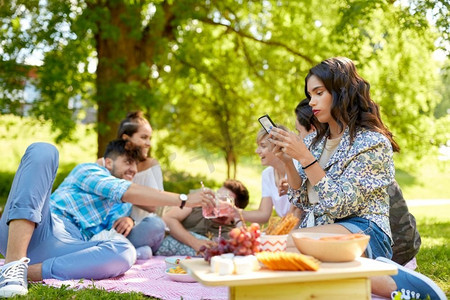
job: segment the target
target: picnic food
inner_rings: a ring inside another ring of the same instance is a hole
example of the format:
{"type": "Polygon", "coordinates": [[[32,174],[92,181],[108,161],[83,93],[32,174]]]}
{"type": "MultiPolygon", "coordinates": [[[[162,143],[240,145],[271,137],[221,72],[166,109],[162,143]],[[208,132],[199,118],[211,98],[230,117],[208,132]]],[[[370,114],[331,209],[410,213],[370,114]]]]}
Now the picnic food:
{"type": "Polygon", "coordinates": [[[299,220],[297,217],[296,217],[291,213],[290,213],[280,219],[272,217],[269,219],[269,223],[267,228],[264,232],[268,235],[282,235],[287,234],[298,224],[299,220]]]}
{"type": "Polygon", "coordinates": [[[168,271],[169,273],[178,274],[187,274],[187,273],[184,269],[179,266],[178,266],[174,268],[170,268],[168,271]]]}
{"type": "Polygon", "coordinates": [[[349,234],[334,236],[322,237],[318,239],[320,240],[325,241],[329,240],[328,241],[338,240],[340,241],[347,240],[351,240],[361,238],[366,236],[364,234],[356,233],[352,233],[354,234],[349,234]]]}
{"type": "Polygon", "coordinates": [[[297,253],[285,252],[270,252],[264,251],[256,254],[257,259],[261,262],[268,268],[272,270],[277,270],[300,271],[315,271],[319,269],[319,261],[312,257],[297,253]]]}
{"type": "Polygon", "coordinates": [[[259,247],[260,228],[259,224],[253,222],[250,227],[233,228],[229,233],[230,240],[227,240],[222,237],[218,238],[217,242],[215,245],[208,247],[204,245],[200,248],[199,252],[203,255],[206,261],[210,262],[211,257],[219,255],[226,253],[231,253],[242,256],[256,254],[259,250],[258,245],[259,247]]]}
{"type": "Polygon", "coordinates": [[[219,273],[219,275],[243,274],[247,274],[260,269],[257,258],[253,255],[243,256],[235,256],[230,253],[227,254],[223,254],[219,256],[215,256],[211,258],[211,263],[210,268],[211,272],[215,273],[219,273]]]}

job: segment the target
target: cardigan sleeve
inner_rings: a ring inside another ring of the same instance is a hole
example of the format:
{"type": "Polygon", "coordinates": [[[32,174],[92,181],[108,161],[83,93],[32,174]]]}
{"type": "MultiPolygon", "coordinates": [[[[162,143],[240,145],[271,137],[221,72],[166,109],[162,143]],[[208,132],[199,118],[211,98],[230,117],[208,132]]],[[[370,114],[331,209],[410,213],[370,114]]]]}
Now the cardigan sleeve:
{"type": "Polygon", "coordinates": [[[354,144],[345,159],[332,166],[326,174],[314,187],[315,191],[319,193],[319,203],[313,207],[317,225],[328,223],[329,219],[338,219],[360,214],[364,210],[376,213],[381,209],[377,202],[386,200],[384,196],[387,187],[393,180],[395,172],[392,157],[392,148],[388,140],[380,134],[371,132],[359,138],[354,144]]]}

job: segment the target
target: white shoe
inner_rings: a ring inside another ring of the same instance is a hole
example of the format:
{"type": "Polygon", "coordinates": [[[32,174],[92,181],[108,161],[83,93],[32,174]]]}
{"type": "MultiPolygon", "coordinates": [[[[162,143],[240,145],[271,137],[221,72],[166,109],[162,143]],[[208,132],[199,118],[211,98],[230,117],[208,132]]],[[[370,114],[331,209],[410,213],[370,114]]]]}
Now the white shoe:
{"type": "Polygon", "coordinates": [[[26,295],[28,292],[27,276],[28,264],[31,259],[24,257],[19,260],[11,262],[1,267],[0,272],[0,297],[13,297],[17,295],[26,295]]]}
{"type": "Polygon", "coordinates": [[[145,260],[149,259],[153,256],[152,249],[147,245],[145,246],[143,246],[136,248],[137,258],[139,260],[145,260]]]}
{"type": "Polygon", "coordinates": [[[395,282],[397,286],[398,291],[392,292],[391,297],[392,299],[400,293],[401,293],[401,299],[407,299],[405,300],[416,299],[425,299],[428,295],[431,300],[446,300],[447,298],[444,293],[436,283],[435,283],[429,278],[424,275],[414,271],[406,268],[396,263],[389,259],[382,257],[378,257],[376,260],[391,264],[397,266],[398,270],[398,275],[392,275],[391,277],[395,282]]]}

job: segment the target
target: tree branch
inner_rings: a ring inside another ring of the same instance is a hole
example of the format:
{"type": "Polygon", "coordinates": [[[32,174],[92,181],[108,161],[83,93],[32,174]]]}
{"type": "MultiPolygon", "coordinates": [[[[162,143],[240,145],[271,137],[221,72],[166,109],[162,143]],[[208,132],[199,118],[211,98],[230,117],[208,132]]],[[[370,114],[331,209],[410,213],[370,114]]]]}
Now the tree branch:
{"type": "Polygon", "coordinates": [[[317,64],[314,60],[307,56],[278,41],[266,40],[260,40],[249,34],[241,31],[237,30],[231,26],[225,24],[217,23],[207,18],[198,19],[204,23],[216,26],[221,26],[227,29],[227,31],[231,31],[245,38],[267,45],[271,46],[275,46],[283,48],[289,52],[304,59],[306,61],[312,65],[317,64]]]}

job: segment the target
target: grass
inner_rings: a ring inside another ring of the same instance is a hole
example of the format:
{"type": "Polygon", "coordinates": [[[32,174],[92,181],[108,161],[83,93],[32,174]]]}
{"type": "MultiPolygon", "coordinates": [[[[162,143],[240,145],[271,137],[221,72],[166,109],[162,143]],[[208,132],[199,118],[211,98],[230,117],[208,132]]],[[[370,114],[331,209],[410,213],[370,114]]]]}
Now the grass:
{"type": "Polygon", "coordinates": [[[410,208],[411,213],[416,217],[417,223],[417,227],[422,239],[422,243],[421,248],[417,256],[418,267],[417,271],[428,276],[436,282],[443,290],[449,299],[450,297],[450,210],[450,205],[440,205],[438,206],[415,206],[410,208]]]}
{"type": "MultiPolygon", "coordinates": [[[[416,216],[418,228],[422,238],[422,247],[417,257],[418,265],[418,271],[432,278],[445,292],[450,298],[450,264],[449,260],[450,228],[450,205],[438,206],[410,207],[411,212],[416,216]]],[[[13,175],[27,146],[31,143],[37,141],[53,141],[49,125],[40,125],[27,119],[22,119],[10,116],[0,116],[0,150],[2,154],[0,158],[0,208],[5,201],[13,175]]],[[[450,190],[447,185],[450,180],[449,161],[417,167],[420,173],[412,174],[397,169],[397,180],[401,186],[406,199],[430,199],[435,198],[450,199],[450,190]]],[[[221,157],[197,152],[188,152],[173,148],[171,152],[170,164],[162,164],[163,170],[171,170],[187,172],[192,175],[195,179],[204,178],[212,183],[225,181],[226,177],[226,165],[221,157]]],[[[60,152],[60,166],[57,182],[61,181],[65,174],[76,164],[82,162],[90,162],[96,160],[96,138],[92,128],[80,126],[76,136],[79,140],[56,146],[60,152]]],[[[28,296],[21,298],[28,299],[128,299],[150,299],[142,294],[134,293],[123,294],[105,291],[95,288],[86,290],[74,291],[64,287],[57,289],[44,286],[40,284],[31,284],[28,296]]],[[[237,179],[242,181],[248,188],[250,192],[250,210],[258,207],[261,196],[261,172],[263,168],[260,164],[258,159],[255,155],[241,160],[237,172],[237,179]]],[[[172,183],[165,185],[175,189],[176,184],[172,183]]],[[[154,142],[158,141],[157,135],[154,142]]]]}

